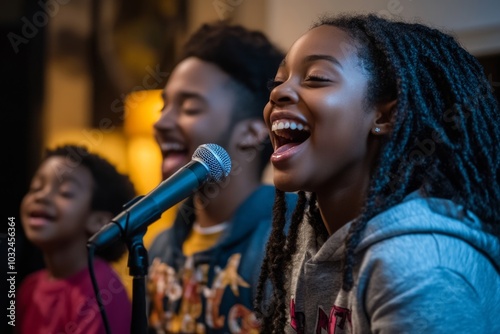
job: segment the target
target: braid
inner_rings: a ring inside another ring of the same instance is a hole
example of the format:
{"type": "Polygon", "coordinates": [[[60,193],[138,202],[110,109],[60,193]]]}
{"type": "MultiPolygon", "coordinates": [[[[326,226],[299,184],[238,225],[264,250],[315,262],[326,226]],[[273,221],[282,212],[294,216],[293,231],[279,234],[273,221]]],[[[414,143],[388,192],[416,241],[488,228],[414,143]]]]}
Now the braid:
{"type": "Polygon", "coordinates": [[[285,283],[291,268],[292,256],[296,253],[297,247],[297,241],[300,224],[302,223],[304,215],[305,207],[307,203],[307,199],[305,193],[302,191],[297,194],[299,195],[296,207],[292,215],[291,223],[285,244],[284,251],[279,252],[283,254],[281,258],[277,260],[281,263],[277,266],[274,276],[275,280],[274,289],[277,293],[272,297],[277,300],[276,311],[276,316],[274,317],[273,324],[274,328],[272,333],[281,334],[287,319],[287,296],[285,287],[285,283]]]}
{"type": "Polygon", "coordinates": [[[297,249],[297,240],[299,227],[303,219],[307,199],[304,192],[299,192],[298,201],[292,216],[288,236],[285,236],[286,211],[287,210],[284,192],[277,189],[273,211],[273,226],[269,240],[266,249],[266,255],[263,262],[257,288],[257,292],[255,306],[257,316],[261,319],[262,326],[261,333],[280,333],[286,324],[287,297],[285,286],[287,275],[291,267],[291,260],[297,249]],[[272,285],[272,298],[266,307],[263,303],[265,284],[268,278],[272,285]],[[265,306],[267,310],[262,310],[265,306]]]}
{"type": "Polygon", "coordinates": [[[321,214],[317,205],[316,194],[312,192],[309,201],[309,209],[307,213],[308,222],[314,230],[316,236],[322,237],[326,240],[329,234],[324,224],[322,219],[321,214]]]}
{"type": "Polygon", "coordinates": [[[451,199],[477,215],[493,230],[498,231],[500,222],[500,191],[499,178],[500,156],[499,144],[500,140],[499,109],[481,65],[455,41],[453,37],[425,25],[389,21],[372,15],[351,17],[341,16],[335,19],[324,19],[314,26],[331,25],[347,31],[353,39],[358,42],[358,54],[364,67],[370,74],[367,96],[369,104],[397,99],[394,122],[391,137],[383,148],[371,181],[365,205],[360,216],[350,227],[345,244],[343,289],[350,290],[353,284],[354,251],[360,240],[362,232],[370,219],[381,212],[398,203],[409,193],[420,188],[429,196],[451,199]]]}
{"type": "Polygon", "coordinates": [[[275,313],[278,309],[277,304],[279,298],[275,297],[281,292],[283,292],[283,281],[279,274],[282,269],[282,264],[280,260],[286,240],[284,230],[286,221],[285,214],[287,209],[284,192],[276,189],[276,193],[273,211],[273,222],[271,234],[266,247],[266,255],[264,259],[257,289],[256,304],[257,314],[262,320],[263,326],[262,331],[268,333],[272,333],[272,322],[275,317],[275,313]],[[265,286],[268,276],[273,288],[271,300],[266,310],[262,310],[265,286]]]}
{"type": "Polygon", "coordinates": [[[257,288],[257,292],[255,300],[255,308],[257,316],[261,319],[262,326],[261,331],[267,333],[271,333],[273,315],[276,309],[276,300],[275,295],[276,293],[273,288],[273,295],[269,304],[267,305],[265,310],[262,308],[264,307],[263,303],[265,288],[265,284],[269,276],[269,278],[274,288],[275,284],[275,267],[276,259],[279,255],[280,251],[276,251],[279,249],[283,249],[283,246],[285,239],[284,229],[285,225],[285,213],[287,209],[284,192],[283,192],[276,188],[275,201],[273,207],[273,220],[272,229],[266,248],[266,254],[262,265],[257,288]]]}
{"type": "Polygon", "coordinates": [[[299,190],[297,204],[294,211],[292,215],[291,224],[287,237],[287,241],[285,251],[285,256],[286,270],[288,271],[290,268],[290,264],[292,256],[296,253],[297,249],[297,241],[299,233],[299,227],[303,219],[305,210],[307,203],[307,198],[305,192],[299,190]]]}

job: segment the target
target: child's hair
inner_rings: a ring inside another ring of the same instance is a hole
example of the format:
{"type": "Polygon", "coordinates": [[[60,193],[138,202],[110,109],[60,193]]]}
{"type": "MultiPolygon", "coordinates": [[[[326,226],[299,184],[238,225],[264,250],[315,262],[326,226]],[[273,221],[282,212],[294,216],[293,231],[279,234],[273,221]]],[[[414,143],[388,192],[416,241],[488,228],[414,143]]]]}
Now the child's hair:
{"type": "MultiPolygon", "coordinates": [[[[94,187],[92,192],[91,207],[92,210],[106,211],[112,213],[114,217],[123,210],[123,205],[132,199],[136,194],[134,186],[128,176],[117,171],[116,167],[107,160],[99,155],[95,153],[90,152],[86,147],[78,145],[66,144],[55,148],[46,150],[44,158],[45,160],[51,157],[63,157],[70,160],[72,166],[85,166],[90,172],[94,181],[94,187]]],[[[125,244],[120,240],[103,249],[95,251],[97,255],[108,261],[116,261],[123,255],[126,250],[125,244]]]]}
{"type": "MultiPolygon", "coordinates": [[[[361,66],[368,76],[367,105],[397,100],[392,134],[383,147],[372,175],[369,188],[361,215],[352,223],[345,241],[346,247],[343,266],[343,289],[349,291],[353,285],[354,250],[358,244],[361,233],[371,218],[398,203],[411,192],[420,189],[428,196],[450,199],[474,213],[483,220],[485,227],[498,235],[500,228],[500,188],[499,181],[500,159],[500,118],[499,107],[482,67],[476,59],[459,45],[453,37],[430,27],[418,24],[391,21],[373,15],[341,16],[335,18],[323,17],[312,28],[324,25],[334,26],[348,33],[352,40],[352,44],[340,46],[356,50],[361,66]]],[[[298,204],[288,235],[284,236],[281,210],[285,208],[283,192],[278,191],[275,207],[279,208],[274,217],[272,236],[267,246],[267,252],[261,274],[256,308],[263,321],[263,331],[269,333],[280,330],[285,325],[287,296],[283,283],[288,274],[289,264],[296,249],[297,232],[307,206],[298,204]],[[262,303],[263,289],[268,278],[273,286],[274,296],[264,311],[262,303]]],[[[306,219],[323,238],[328,237],[319,214],[310,214],[306,219]]],[[[309,205],[309,212],[315,212],[317,205],[312,193],[309,205]]],[[[304,202],[307,197],[301,193],[304,202]]]]}
{"type": "MultiPolygon", "coordinates": [[[[245,119],[262,119],[262,111],[269,99],[268,83],[274,76],[285,54],[275,46],[262,32],[248,29],[240,25],[231,24],[225,21],[219,21],[212,23],[205,23],[192,35],[186,43],[180,56],[179,62],[191,56],[213,64],[229,75],[238,85],[232,86],[240,101],[233,113],[232,124],[245,119]]],[[[265,168],[272,152],[272,147],[269,140],[262,146],[261,157],[261,171],[265,168]]]]}

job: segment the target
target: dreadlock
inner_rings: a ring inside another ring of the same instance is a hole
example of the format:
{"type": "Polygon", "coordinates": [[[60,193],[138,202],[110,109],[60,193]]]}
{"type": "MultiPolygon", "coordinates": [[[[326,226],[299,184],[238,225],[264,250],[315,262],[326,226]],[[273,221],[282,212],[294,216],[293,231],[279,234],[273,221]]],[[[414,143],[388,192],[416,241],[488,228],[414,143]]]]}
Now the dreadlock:
{"type": "MultiPolygon", "coordinates": [[[[360,215],[351,225],[345,240],[345,251],[343,265],[343,289],[349,291],[353,285],[354,251],[358,244],[367,222],[376,215],[401,202],[410,192],[420,189],[428,196],[450,199],[481,218],[486,228],[500,236],[500,147],[499,107],[480,63],[459,45],[453,37],[434,28],[415,23],[395,22],[372,15],[343,16],[321,18],[312,28],[324,25],[334,26],[347,32],[355,46],[360,63],[368,75],[367,105],[396,100],[395,117],[392,132],[381,151],[371,179],[364,206],[360,215]]],[[[289,244],[297,238],[292,236],[298,229],[304,209],[297,206],[287,240],[282,232],[276,231],[285,224],[275,219],[283,214],[275,215],[272,232],[275,238],[269,240],[265,262],[267,266],[261,275],[261,283],[268,277],[275,289],[288,277],[288,266],[277,261],[289,261],[293,257],[296,247],[289,244]]],[[[266,333],[277,332],[285,328],[286,293],[274,293],[272,303],[274,314],[264,314],[263,321],[271,328],[266,328],[266,333]]],[[[321,219],[314,202],[310,202],[308,220],[318,233],[322,233],[318,226],[321,219]]],[[[277,203],[283,199],[276,196],[277,203]]],[[[279,203],[283,209],[287,204],[279,203]]],[[[313,193],[309,198],[315,200],[313,193]]]]}
{"type": "Polygon", "coordinates": [[[309,218],[308,220],[316,233],[317,234],[326,238],[328,234],[326,228],[322,222],[319,210],[316,204],[316,197],[314,193],[308,198],[305,192],[301,191],[298,192],[298,200],[292,215],[291,222],[287,236],[285,233],[285,214],[287,210],[284,192],[276,188],[275,201],[273,211],[273,228],[267,244],[266,256],[263,262],[258,283],[255,307],[257,314],[261,320],[262,324],[261,333],[281,333],[279,329],[286,321],[286,286],[285,275],[290,269],[292,256],[296,253],[299,227],[305,214],[309,218]],[[268,277],[272,285],[272,299],[266,307],[263,304],[265,285],[268,277]]]}

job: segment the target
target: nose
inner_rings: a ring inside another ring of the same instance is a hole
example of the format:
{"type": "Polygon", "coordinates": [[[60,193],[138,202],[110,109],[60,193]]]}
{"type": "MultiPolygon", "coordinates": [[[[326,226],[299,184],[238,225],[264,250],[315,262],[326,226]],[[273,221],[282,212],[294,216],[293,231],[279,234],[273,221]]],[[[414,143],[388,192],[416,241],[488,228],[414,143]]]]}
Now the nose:
{"type": "Polygon", "coordinates": [[[36,202],[46,202],[50,201],[50,199],[53,193],[53,188],[48,185],[45,185],[33,191],[32,192],[33,197],[36,202]]]}
{"type": "Polygon", "coordinates": [[[293,104],[297,103],[299,99],[299,96],[295,87],[291,79],[284,82],[273,88],[270,94],[270,100],[271,104],[278,105],[278,106],[282,105],[293,104]]]}
{"type": "Polygon", "coordinates": [[[165,106],[161,111],[160,117],[158,119],[154,124],[153,126],[155,130],[159,131],[163,131],[171,129],[175,126],[175,119],[174,114],[175,114],[171,107],[165,106]]]}

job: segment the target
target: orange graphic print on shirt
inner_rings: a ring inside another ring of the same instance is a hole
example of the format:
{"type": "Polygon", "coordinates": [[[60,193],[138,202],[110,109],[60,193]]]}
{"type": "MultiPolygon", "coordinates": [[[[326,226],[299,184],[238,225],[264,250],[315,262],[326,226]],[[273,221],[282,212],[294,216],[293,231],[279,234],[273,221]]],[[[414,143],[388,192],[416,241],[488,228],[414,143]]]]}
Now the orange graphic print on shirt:
{"type": "Polygon", "coordinates": [[[152,302],[152,307],[150,315],[150,324],[159,330],[157,332],[184,333],[194,333],[201,334],[206,333],[207,327],[214,329],[223,329],[226,321],[231,333],[248,334],[259,334],[259,324],[253,312],[242,304],[236,304],[232,306],[227,316],[220,314],[220,307],[224,293],[231,293],[235,296],[239,297],[241,288],[250,288],[249,284],[237,273],[240,262],[241,254],[233,254],[229,259],[224,269],[216,268],[216,276],[210,287],[207,284],[208,264],[194,266],[192,257],[188,257],[182,270],[178,273],[171,267],[155,259],[150,269],[148,288],[148,292],[152,302]],[[205,324],[199,321],[203,308],[202,298],[206,298],[205,324]],[[175,314],[173,307],[180,301],[180,308],[178,314],[175,314]]]}

